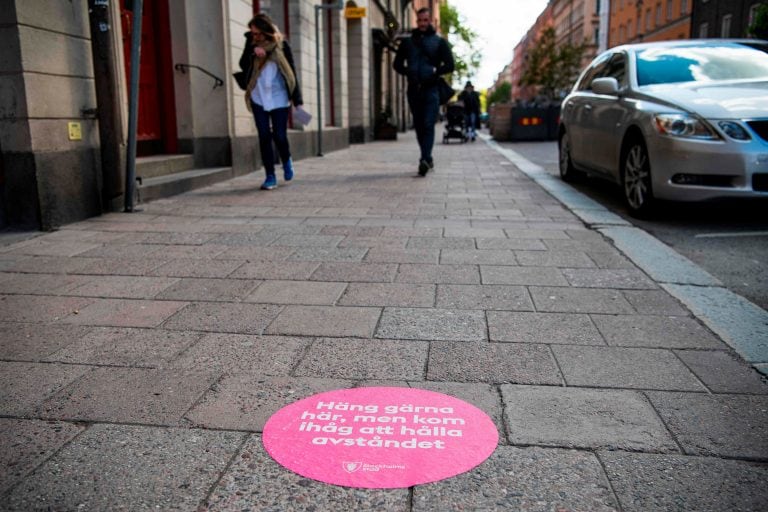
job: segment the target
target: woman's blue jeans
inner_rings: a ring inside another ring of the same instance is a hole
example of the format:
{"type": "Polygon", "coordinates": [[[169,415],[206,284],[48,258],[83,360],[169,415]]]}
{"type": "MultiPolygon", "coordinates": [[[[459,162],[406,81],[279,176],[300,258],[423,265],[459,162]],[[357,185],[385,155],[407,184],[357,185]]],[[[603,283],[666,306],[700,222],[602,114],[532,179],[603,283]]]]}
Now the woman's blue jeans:
{"type": "Polygon", "coordinates": [[[273,141],[282,162],[287,162],[291,157],[287,133],[288,118],[290,109],[289,107],[281,108],[269,111],[265,111],[261,106],[252,102],[251,104],[254,118],[258,134],[261,157],[267,175],[275,175],[275,164],[276,160],[273,148],[273,141]]]}

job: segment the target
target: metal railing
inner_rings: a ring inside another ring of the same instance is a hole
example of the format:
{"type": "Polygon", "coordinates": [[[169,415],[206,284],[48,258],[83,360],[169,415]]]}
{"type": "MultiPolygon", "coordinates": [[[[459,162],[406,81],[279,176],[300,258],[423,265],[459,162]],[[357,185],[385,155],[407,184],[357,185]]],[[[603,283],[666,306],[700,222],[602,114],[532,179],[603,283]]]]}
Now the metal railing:
{"type": "Polygon", "coordinates": [[[205,74],[211,77],[215,80],[214,89],[219,86],[224,86],[224,81],[210,72],[203,68],[199,66],[190,64],[182,63],[177,63],[173,68],[185,74],[187,69],[194,68],[199,70],[205,74]]]}

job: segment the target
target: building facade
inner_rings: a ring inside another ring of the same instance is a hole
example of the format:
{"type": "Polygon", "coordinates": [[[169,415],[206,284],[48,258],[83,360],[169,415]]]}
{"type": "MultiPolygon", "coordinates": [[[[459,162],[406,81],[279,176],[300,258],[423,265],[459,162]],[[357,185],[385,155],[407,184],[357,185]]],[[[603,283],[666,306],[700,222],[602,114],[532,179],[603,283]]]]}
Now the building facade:
{"type": "MultiPolygon", "coordinates": [[[[231,76],[236,72],[248,29],[247,22],[257,11],[269,14],[291,44],[306,109],[314,116],[309,126],[292,125],[289,131],[294,158],[299,159],[374,139],[376,123],[385,112],[391,125],[406,126],[404,83],[390,69],[399,35],[414,25],[415,9],[426,5],[439,13],[439,0],[225,0],[200,2],[196,0],[143,0],[137,134],[136,190],[143,199],[152,198],[156,169],[186,180],[180,191],[261,169],[255,126],[242,91],[231,76]]],[[[4,48],[0,62],[0,227],[6,226],[47,230],[108,211],[120,210],[127,203],[126,192],[130,59],[137,0],[73,0],[65,2],[42,0],[7,0],[0,15],[0,43],[4,48]]]]}
{"type": "Polygon", "coordinates": [[[765,0],[694,0],[694,6],[691,21],[691,27],[692,37],[701,38],[744,38],[749,37],[748,30],[760,5],[768,5],[765,0]]]}
{"type": "Polygon", "coordinates": [[[691,37],[691,15],[693,4],[692,0],[612,0],[610,8],[608,46],[612,47],[623,44],[678,39],[687,39],[691,37]]]}

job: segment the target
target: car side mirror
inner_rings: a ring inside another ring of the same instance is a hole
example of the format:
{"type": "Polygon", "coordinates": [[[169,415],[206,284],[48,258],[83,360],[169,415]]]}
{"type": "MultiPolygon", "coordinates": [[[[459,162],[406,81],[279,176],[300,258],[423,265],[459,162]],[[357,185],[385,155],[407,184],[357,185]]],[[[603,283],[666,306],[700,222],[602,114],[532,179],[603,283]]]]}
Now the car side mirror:
{"type": "Polygon", "coordinates": [[[597,94],[606,95],[611,95],[618,96],[619,86],[617,79],[613,77],[604,77],[595,79],[591,83],[591,87],[593,92],[597,94]]]}

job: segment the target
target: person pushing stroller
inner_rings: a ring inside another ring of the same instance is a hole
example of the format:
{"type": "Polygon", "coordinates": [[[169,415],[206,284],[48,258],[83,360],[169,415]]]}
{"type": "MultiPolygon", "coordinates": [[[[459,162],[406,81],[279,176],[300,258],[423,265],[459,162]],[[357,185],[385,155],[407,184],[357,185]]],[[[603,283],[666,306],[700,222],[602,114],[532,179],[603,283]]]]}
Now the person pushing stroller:
{"type": "Polygon", "coordinates": [[[480,103],[479,94],[475,91],[471,81],[467,81],[464,89],[459,96],[459,100],[464,104],[464,112],[466,123],[466,128],[467,136],[473,143],[476,139],[476,129],[478,124],[480,113],[480,103]]]}

